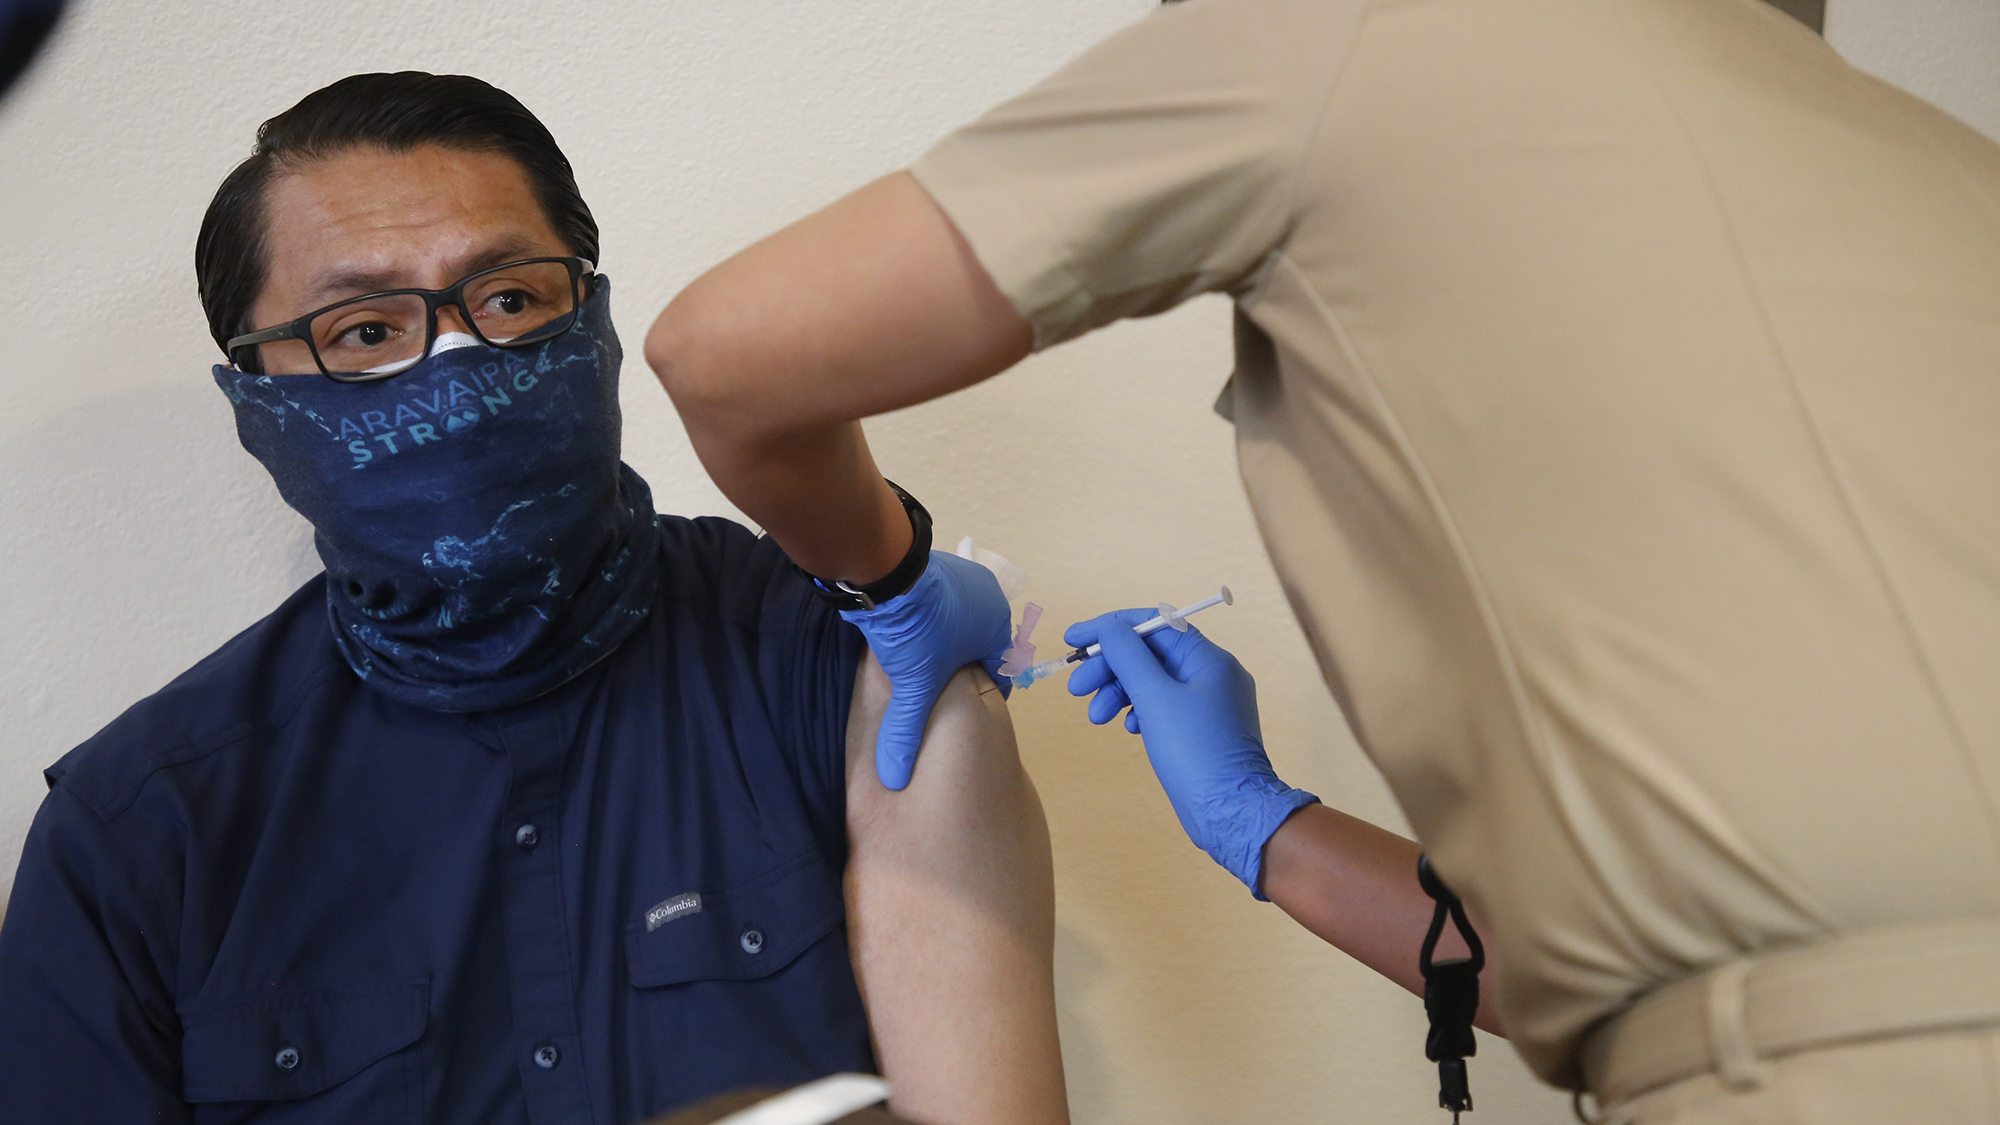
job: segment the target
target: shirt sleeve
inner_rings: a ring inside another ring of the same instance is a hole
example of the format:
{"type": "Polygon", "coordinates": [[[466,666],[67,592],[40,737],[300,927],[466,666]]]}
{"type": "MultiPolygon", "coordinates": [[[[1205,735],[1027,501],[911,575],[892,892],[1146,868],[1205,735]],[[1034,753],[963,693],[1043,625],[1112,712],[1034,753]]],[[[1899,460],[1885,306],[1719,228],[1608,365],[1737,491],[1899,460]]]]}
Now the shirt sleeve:
{"type": "Polygon", "coordinates": [[[46,798],[29,831],[0,935],[0,1101],[6,1120],[27,1125],[68,1125],[85,1121],[172,1123],[191,1120],[179,1093],[179,1023],[161,968],[173,963],[164,946],[172,930],[162,911],[143,906],[144,888],[162,881],[143,877],[94,811],[60,784],[46,798]]]}
{"type": "Polygon", "coordinates": [[[1089,51],[1033,88],[945,138],[909,170],[957,226],[1004,294],[1035,327],[1037,348],[1048,347],[1116,319],[1158,313],[1202,292],[1244,293],[1290,231],[1296,184],[1306,153],[1360,23],[1366,0],[1188,0],[1168,4],[1089,51]]]}
{"type": "Polygon", "coordinates": [[[772,557],[762,611],[766,639],[764,677],[775,724],[796,753],[807,812],[822,848],[830,858],[843,859],[846,851],[846,729],[865,641],[857,629],[842,619],[832,605],[815,593],[772,541],[764,538],[758,545],[772,557]]]}

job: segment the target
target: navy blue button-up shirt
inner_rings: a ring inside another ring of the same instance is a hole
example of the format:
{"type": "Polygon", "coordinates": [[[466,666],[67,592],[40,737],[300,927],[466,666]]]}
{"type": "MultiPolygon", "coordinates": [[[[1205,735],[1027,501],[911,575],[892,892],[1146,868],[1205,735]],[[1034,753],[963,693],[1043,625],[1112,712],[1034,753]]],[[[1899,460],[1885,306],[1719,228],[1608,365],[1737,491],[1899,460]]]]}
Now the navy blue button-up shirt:
{"type": "Polygon", "coordinates": [[[786,1086],[838,1070],[873,1070],[866,1019],[849,962],[841,884],[845,856],[844,731],[862,642],[787,565],[777,547],[724,520],[665,518],[663,591],[643,627],[605,662],[546,697],[502,711],[461,716],[410,709],[367,688],[335,654],[319,580],[48,770],[51,791],[31,828],[0,938],[0,1118],[10,1123],[205,1122],[480,1125],[629,1122],[740,1084],[786,1086]]]}

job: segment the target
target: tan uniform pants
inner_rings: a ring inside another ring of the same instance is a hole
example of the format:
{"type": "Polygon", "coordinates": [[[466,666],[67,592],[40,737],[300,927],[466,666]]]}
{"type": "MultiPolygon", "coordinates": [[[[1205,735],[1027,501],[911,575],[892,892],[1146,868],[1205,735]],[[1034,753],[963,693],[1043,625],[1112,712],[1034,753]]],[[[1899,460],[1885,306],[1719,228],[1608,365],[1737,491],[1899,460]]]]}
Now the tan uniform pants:
{"type": "Polygon", "coordinates": [[[1767,1081],[1755,1089],[1734,1090],[1712,1074],[1678,1083],[1641,1097],[1592,1119],[1605,1125],[1668,1125],[1675,1122],[1717,1125],[1989,1125],[2000,1120],[2000,1100],[1994,1091],[2000,1080],[2000,1027],[1980,1030],[1901,1037],[1809,1052],[1770,1062],[1767,1081]]]}
{"type": "Polygon", "coordinates": [[[1857,932],[1829,941],[1738,961],[1660,989],[1586,1038],[1582,1069],[1606,1107],[1594,1117],[1604,1125],[1901,1122],[1947,1125],[2000,1123],[2000,921],[1972,920],[1857,932]]]}

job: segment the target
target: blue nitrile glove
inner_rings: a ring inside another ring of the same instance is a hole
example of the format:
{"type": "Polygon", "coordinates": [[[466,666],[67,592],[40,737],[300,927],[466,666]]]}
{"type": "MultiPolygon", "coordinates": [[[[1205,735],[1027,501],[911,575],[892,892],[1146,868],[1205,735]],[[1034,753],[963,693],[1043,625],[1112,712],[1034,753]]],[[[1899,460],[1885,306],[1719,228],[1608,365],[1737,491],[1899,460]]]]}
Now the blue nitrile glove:
{"type": "Polygon", "coordinates": [[[1253,678],[1234,657],[1191,627],[1185,633],[1164,628],[1141,639],[1132,628],[1156,615],[1156,609],[1128,609],[1072,625],[1064,637],[1070,646],[1102,645],[1101,655],[1087,659],[1069,676],[1069,691],[1078,696],[1094,693],[1088,716],[1095,725],[1111,721],[1129,705],[1126,729],[1143,735],[1146,753],[1188,837],[1263,900],[1260,884],[1263,846],[1295,809],[1319,801],[1315,795],[1286,785],[1276,775],[1262,745],[1253,678]]]}
{"type": "Polygon", "coordinates": [[[860,628],[894,690],[877,736],[876,763],[879,780],[891,791],[908,786],[933,704],[952,675],[969,663],[982,663],[1005,695],[1013,685],[997,671],[1010,644],[1011,609],[994,573],[978,563],[935,549],[926,568],[911,589],[869,611],[841,611],[841,617],[860,628]]]}

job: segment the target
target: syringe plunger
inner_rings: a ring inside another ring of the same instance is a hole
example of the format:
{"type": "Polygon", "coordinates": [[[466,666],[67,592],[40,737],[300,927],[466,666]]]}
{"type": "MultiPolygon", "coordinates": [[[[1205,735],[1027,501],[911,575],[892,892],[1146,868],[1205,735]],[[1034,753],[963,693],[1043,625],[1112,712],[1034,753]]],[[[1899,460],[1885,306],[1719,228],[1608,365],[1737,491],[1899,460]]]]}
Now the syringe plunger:
{"type": "MultiPolygon", "coordinates": [[[[1189,628],[1185,619],[1196,613],[1219,604],[1233,605],[1233,595],[1227,586],[1222,586],[1218,594],[1189,606],[1183,610],[1177,610],[1169,604],[1162,603],[1155,617],[1134,627],[1134,631],[1142,637],[1167,627],[1184,632],[1189,628]]],[[[1101,653],[1101,645],[1093,644],[1085,648],[1075,649],[1065,658],[1066,662],[1078,662],[1101,653]]]]}

